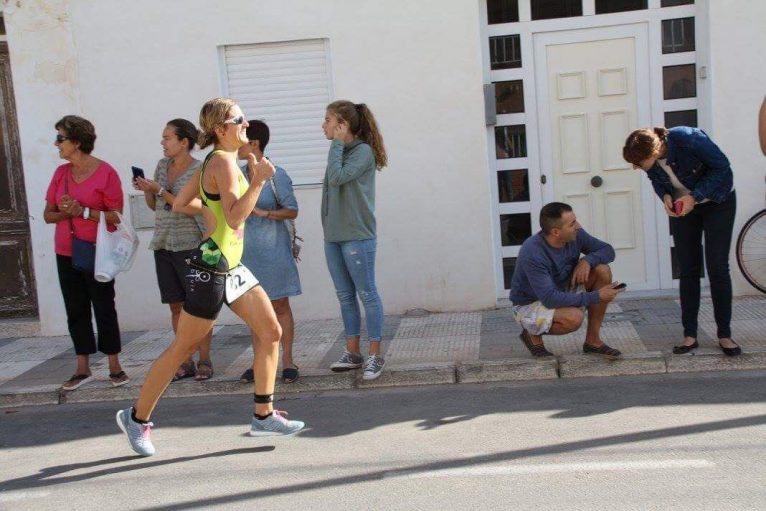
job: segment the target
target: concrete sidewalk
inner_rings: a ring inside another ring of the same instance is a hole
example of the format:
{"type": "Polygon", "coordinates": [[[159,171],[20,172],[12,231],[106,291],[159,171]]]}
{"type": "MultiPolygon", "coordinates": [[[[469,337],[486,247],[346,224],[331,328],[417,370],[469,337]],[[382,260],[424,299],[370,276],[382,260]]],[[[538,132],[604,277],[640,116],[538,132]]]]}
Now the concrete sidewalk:
{"type": "MultiPolygon", "coordinates": [[[[383,376],[372,382],[362,382],[360,372],[332,373],[328,368],[345,349],[341,320],[297,321],[294,349],[295,362],[300,368],[300,381],[289,385],[277,383],[277,396],[298,392],[387,386],[622,375],[766,368],[766,297],[742,297],[734,301],[732,326],[734,338],[743,348],[743,355],[735,358],[725,357],[717,347],[716,331],[710,299],[703,299],[700,315],[699,348],[694,354],[671,355],[671,347],[681,340],[680,309],[677,300],[667,298],[623,300],[610,304],[602,330],[602,340],[624,352],[624,359],[611,361],[580,353],[586,328],[567,336],[546,336],[546,345],[557,357],[542,360],[531,357],[518,338],[520,331],[507,308],[477,312],[427,313],[385,317],[383,349],[387,363],[383,376]]],[[[124,333],[121,361],[132,382],[120,388],[111,388],[106,358],[101,354],[92,356],[91,365],[96,379],[73,392],[62,392],[59,385],[74,372],[74,352],[69,337],[21,337],[0,339],[0,407],[126,399],[135,397],[152,362],[172,341],[172,331],[168,329],[124,333]]],[[[214,331],[212,359],[216,374],[211,380],[200,382],[186,380],[170,384],[166,396],[185,396],[252,392],[252,386],[239,383],[239,375],[253,363],[249,332],[243,325],[217,326],[214,331]]]]}

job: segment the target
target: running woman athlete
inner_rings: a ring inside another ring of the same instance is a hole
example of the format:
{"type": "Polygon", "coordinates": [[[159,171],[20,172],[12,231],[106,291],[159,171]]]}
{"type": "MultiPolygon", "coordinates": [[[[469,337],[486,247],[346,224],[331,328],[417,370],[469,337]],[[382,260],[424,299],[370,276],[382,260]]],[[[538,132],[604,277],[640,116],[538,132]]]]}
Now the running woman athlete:
{"type": "Polygon", "coordinates": [[[244,222],[253,209],[264,184],[275,172],[273,165],[264,157],[257,163],[253,155],[248,156],[249,185],[237,165],[237,149],[248,142],[245,129],[249,126],[239,106],[231,99],[217,98],[206,102],[200,113],[201,134],[199,144],[202,149],[214,143],[215,149],[208,155],[202,167],[180,192],[173,205],[173,210],[179,210],[198,197],[202,198],[206,229],[204,239],[188,260],[187,295],[179,321],[175,339],[153,364],[134,406],[117,412],[117,423],[126,434],[133,451],[145,457],[156,453],[149,434],[153,425],[149,420],[158,401],[181,363],[189,357],[212,328],[224,302],[256,333],[259,344],[254,346],[255,406],[250,432],[252,436],[284,435],[296,433],[304,427],[304,422],[287,420],[284,413],[273,409],[272,403],[278,359],[281,329],[269,298],[250,271],[240,263],[244,244],[244,222]]]}

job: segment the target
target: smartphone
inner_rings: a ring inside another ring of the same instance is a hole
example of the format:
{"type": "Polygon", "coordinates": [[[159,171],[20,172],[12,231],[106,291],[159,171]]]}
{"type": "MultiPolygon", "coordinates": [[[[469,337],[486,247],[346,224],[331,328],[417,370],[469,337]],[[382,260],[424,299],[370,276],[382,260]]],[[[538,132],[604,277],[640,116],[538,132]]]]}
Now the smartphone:
{"type": "Polygon", "coordinates": [[[617,290],[621,289],[625,289],[627,286],[627,284],[625,283],[620,283],[615,286],[612,288],[617,290]]]}
{"type": "Polygon", "coordinates": [[[133,175],[133,179],[139,178],[145,178],[145,175],[143,169],[133,166],[131,168],[133,175]]]}
{"type": "Polygon", "coordinates": [[[675,201],[674,202],[674,210],[675,214],[680,216],[682,214],[684,207],[683,203],[681,200],[677,200],[675,201]]]}

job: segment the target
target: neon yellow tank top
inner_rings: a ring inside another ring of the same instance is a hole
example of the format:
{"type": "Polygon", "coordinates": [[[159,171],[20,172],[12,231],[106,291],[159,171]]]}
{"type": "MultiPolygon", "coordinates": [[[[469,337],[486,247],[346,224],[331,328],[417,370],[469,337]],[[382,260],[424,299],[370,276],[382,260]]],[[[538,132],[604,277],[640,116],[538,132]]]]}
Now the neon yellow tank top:
{"type": "MultiPolygon", "coordinates": [[[[220,194],[210,194],[205,191],[203,185],[203,177],[208,163],[214,154],[223,151],[215,150],[209,153],[204,161],[199,180],[199,187],[201,199],[204,206],[209,208],[216,219],[216,228],[207,240],[203,241],[200,247],[202,251],[202,259],[208,264],[215,267],[218,271],[225,272],[240,264],[244,246],[244,223],[233,230],[227,223],[224,214],[220,194]]],[[[241,172],[237,172],[239,188],[237,198],[241,197],[247,190],[249,185],[241,172]]]]}

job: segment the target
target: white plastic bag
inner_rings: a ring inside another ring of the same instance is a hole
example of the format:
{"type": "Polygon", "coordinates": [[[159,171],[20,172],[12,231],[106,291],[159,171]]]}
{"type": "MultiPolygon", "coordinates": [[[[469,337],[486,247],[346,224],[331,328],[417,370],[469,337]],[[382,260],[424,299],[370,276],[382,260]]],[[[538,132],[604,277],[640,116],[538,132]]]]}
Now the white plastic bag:
{"type": "Polygon", "coordinates": [[[108,282],[114,279],[119,272],[126,271],[131,268],[139,243],[138,236],[127,218],[117,213],[121,223],[116,224],[116,230],[110,233],[107,228],[106,215],[103,211],[99,221],[96,246],[94,278],[100,282],[108,282]]]}

